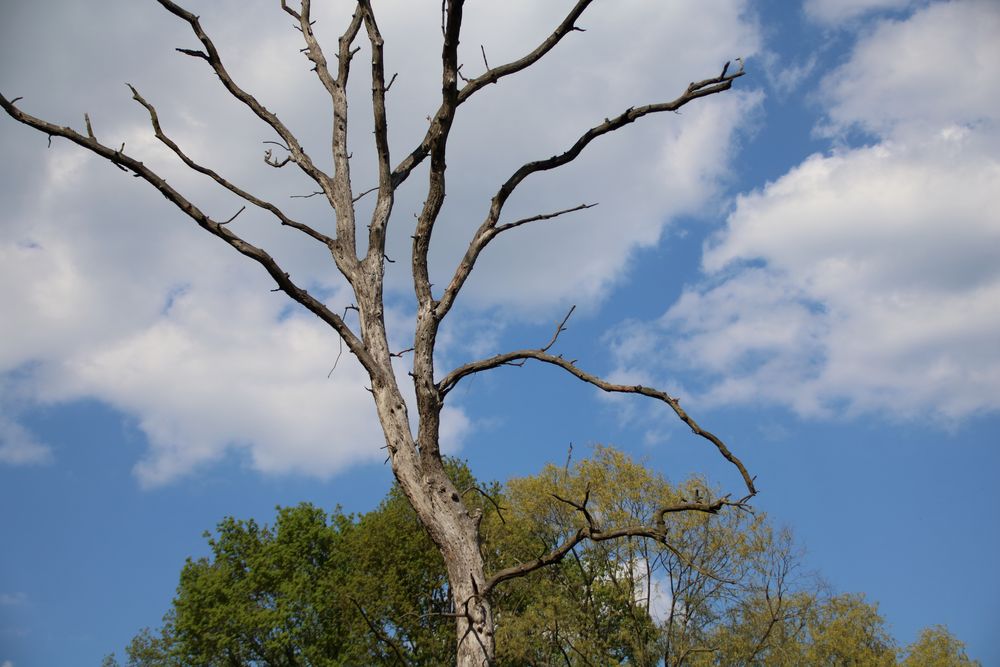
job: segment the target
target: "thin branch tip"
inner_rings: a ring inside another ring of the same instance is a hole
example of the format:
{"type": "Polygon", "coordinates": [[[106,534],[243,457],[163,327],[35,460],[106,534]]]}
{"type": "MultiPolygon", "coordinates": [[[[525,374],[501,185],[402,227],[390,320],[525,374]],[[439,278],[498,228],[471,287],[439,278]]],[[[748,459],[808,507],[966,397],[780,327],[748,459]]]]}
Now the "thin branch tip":
{"type": "Polygon", "coordinates": [[[221,226],[226,225],[232,222],[246,209],[246,205],[243,205],[235,214],[225,221],[217,223],[221,226]]]}
{"type": "Polygon", "coordinates": [[[199,58],[204,60],[208,62],[212,62],[211,61],[210,57],[204,52],[200,50],[189,49],[177,47],[175,50],[183,54],[193,57],[199,58]]]}

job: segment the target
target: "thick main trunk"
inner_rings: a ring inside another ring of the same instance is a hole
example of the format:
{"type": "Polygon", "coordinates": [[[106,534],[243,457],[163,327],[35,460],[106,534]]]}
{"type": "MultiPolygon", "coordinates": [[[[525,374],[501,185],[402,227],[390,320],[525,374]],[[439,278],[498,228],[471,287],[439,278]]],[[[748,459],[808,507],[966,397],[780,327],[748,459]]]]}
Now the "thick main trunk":
{"type": "Polygon", "coordinates": [[[457,664],[461,667],[492,665],[494,654],[494,628],[492,612],[487,601],[478,594],[485,586],[484,564],[479,542],[479,516],[470,514],[462,499],[462,494],[447,476],[438,446],[441,403],[433,382],[433,349],[434,329],[425,305],[415,344],[414,365],[415,386],[420,414],[419,446],[410,426],[407,406],[394,376],[382,312],[381,275],[375,275],[368,287],[355,285],[364,342],[375,364],[369,371],[376,407],[395,477],[418,517],[442,555],[448,575],[456,612],[457,664]]]}
{"type": "Polygon", "coordinates": [[[474,555],[454,558],[448,565],[449,578],[456,606],[456,630],[458,643],[456,664],[460,667],[482,667],[493,664],[493,659],[495,654],[493,614],[489,602],[478,594],[484,582],[482,558],[477,547],[474,555]]]}
{"type": "Polygon", "coordinates": [[[386,382],[386,386],[376,387],[374,393],[394,473],[403,491],[444,559],[455,606],[456,619],[457,663],[460,667],[492,665],[494,654],[494,628],[492,612],[488,602],[478,594],[485,585],[484,564],[479,543],[479,517],[470,513],[463,502],[461,493],[447,476],[439,456],[420,456],[410,431],[405,404],[395,382],[386,382]]]}

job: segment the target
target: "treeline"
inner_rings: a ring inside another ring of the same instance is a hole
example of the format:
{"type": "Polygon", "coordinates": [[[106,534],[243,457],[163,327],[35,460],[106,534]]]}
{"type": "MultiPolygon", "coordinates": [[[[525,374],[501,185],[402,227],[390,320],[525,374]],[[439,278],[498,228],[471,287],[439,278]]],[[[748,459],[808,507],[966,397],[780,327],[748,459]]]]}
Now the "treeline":
{"type": "MultiPolygon", "coordinates": [[[[860,594],[837,594],[803,566],[802,556],[789,531],[775,528],[763,514],[727,507],[717,515],[682,513],[667,515],[666,541],[636,538],[578,545],[555,565],[501,585],[493,592],[498,665],[627,665],[706,666],[771,665],[950,667],[979,664],[965,656],[964,645],[941,626],[925,629],[913,645],[897,647],[875,605],[860,594]]],[[[186,561],[176,595],[160,629],[141,631],[127,648],[129,667],[228,666],[445,665],[455,661],[454,609],[442,560],[397,486],[374,511],[354,516],[305,504],[279,509],[273,527],[227,517],[209,537],[212,558],[186,561]]],[[[676,486],[615,449],[598,448],[592,457],[565,468],[549,466],[536,476],[485,485],[474,479],[462,462],[450,461],[450,472],[468,502],[480,516],[488,571],[528,562],[558,547],[586,524],[579,506],[585,497],[590,518],[606,529],[650,523],[655,508],[683,500],[711,498],[713,489],[696,477],[676,486]]],[[[111,655],[104,664],[118,665],[111,655]]]]}

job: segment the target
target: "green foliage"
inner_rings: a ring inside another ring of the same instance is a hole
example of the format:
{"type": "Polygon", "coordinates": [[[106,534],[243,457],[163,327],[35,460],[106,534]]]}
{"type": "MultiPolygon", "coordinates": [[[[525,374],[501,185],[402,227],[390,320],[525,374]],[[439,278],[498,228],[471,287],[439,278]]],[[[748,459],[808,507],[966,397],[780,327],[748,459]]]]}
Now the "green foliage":
{"type": "MultiPolygon", "coordinates": [[[[667,514],[666,542],[642,538],[582,542],[555,565],[500,585],[491,595],[496,622],[498,665],[776,665],[896,665],[896,649],[876,608],[859,595],[830,595],[816,577],[800,572],[800,556],[788,531],[776,531],[763,516],[728,507],[717,515],[691,512],[667,514]]],[[[209,537],[212,557],[188,561],[182,570],[176,598],[159,632],[142,631],[128,647],[129,667],[230,666],[436,665],[454,663],[454,612],[443,561],[397,486],[374,511],[354,517],[336,509],[330,515],[309,504],[279,509],[273,527],[227,517],[209,537]]],[[[548,466],[538,475],[483,487],[460,462],[449,462],[449,472],[472,511],[482,514],[481,532],[488,573],[529,561],[556,548],[588,523],[582,513],[568,502],[585,503],[593,521],[603,530],[651,524],[657,507],[685,499],[711,499],[715,491],[698,477],[676,486],[615,449],[597,448],[592,457],[567,468],[548,466]]],[[[971,665],[961,644],[942,628],[931,628],[907,650],[902,665],[971,665]]]]}

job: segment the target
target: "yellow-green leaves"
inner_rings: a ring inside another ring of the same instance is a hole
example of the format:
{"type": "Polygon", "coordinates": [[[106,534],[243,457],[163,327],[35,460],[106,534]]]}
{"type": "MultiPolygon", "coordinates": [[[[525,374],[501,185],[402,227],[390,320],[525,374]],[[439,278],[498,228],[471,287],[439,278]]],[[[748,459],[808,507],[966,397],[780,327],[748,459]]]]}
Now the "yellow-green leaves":
{"type": "Polygon", "coordinates": [[[950,634],[946,627],[938,625],[922,630],[918,639],[902,652],[902,660],[900,664],[904,667],[950,667],[975,666],[981,664],[977,661],[970,660],[965,652],[965,644],[950,634]]]}

